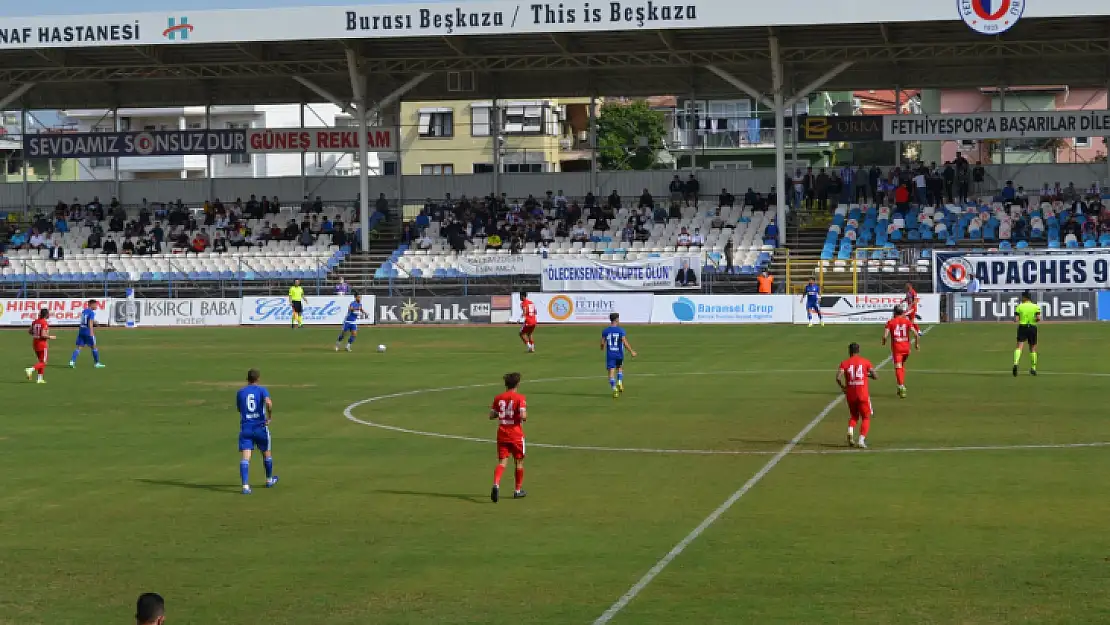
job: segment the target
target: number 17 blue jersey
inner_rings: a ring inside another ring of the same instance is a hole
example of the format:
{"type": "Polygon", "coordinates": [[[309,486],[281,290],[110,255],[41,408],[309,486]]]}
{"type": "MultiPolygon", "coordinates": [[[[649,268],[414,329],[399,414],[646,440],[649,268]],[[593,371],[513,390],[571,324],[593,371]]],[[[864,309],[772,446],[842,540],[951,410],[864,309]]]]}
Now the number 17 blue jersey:
{"type": "Polygon", "coordinates": [[[605,342],[605,350],[607,365],[606,369],[615,369],[623,366],[624,352],[624,340],[626,336],[626,331],[622,328],[618,326],[611,326],[606,328],[602,332],[602,337],[605,342]]]}

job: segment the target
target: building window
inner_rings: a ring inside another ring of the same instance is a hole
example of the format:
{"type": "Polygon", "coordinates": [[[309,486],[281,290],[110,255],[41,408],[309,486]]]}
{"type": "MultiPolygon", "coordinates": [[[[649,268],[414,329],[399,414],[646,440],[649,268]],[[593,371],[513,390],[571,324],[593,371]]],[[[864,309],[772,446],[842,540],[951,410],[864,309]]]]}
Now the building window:
{"type": "Polygon", "coordinates": [[[507,164],[503,165],[503,169],[504,173],[543,173],[544,169],[544,163],[525,163],[523,164],[507,164]]]}
{"type": "MultiPolygon", "coordinates": [[[[241,154],[227,154],[227,165],[251,165],[251,155],[246,153],[241,154]]],[[[251,126],[250,122],[227,122],[227,128],[233,130],[248,130],[251,126]]]]}
{"type": "Polygon", "coordinates": [[[203,129],[203,124],[200,122],[188,122],[186,126],[187,130],[199,130],[203,129]]]}
{"type": "Polygon", "coordinates": [[[419,136],[423,138],[430,138],[453,137],[453,112],[449,111],[421,111],[419,114],[419,136]]]}
{"type": "Polygon", "coordinates": [[[421,165],[421,175],[453,175],[453,164],[430,164],[430,165],[421,165]]]}
{"type": "Polygon", "coordinates": [[[749,170],[753,169],[753,163],[750,161],[714,161],[710,163],[710,170],[749,170]]]}
{"type": "Polygon", "coordinates": [[[490,136],[492,131],[491,126],[491,108],[483,106],[481,107],[475,106],[471,108],[471,135],[476,137],[481,136],[490,136]]]}
{"type": "MultiPolygon", "coordinates": [[[[113,159],[109,157],[96,157],[90,159],[90,168],[107,168],[112,167],[113,159]]],[[[112,132],[112,128],[108,126],[94,126],[91,131],[94,133],[103,133],[112,132]]]]}
{"type": "Polygon", "coordinates": [[[395,176],[397,173],[397,161],[382,161],[381,166],[382,176],[395,176]]]}
{"type": "Polygon", "coordinates": [[[494,173],[494,165],[489,163],[473,163],[473,174],[490,174],[494,173]]]}
{"type": "Polygon", "coordinates": [[[531,105],[527,106],[509,106],[504,108],[505,121],[504,128],[505,134],[543,134],[545,126],[545,108],[541,106],[531,105]]]}
{"type": "Polygon", "coordinates": [[[1074,147],[1079,148],[1090,148],[1092,144],[1091,143],[1091,137],[1076,137],[1074,141],[1074,147]]]}

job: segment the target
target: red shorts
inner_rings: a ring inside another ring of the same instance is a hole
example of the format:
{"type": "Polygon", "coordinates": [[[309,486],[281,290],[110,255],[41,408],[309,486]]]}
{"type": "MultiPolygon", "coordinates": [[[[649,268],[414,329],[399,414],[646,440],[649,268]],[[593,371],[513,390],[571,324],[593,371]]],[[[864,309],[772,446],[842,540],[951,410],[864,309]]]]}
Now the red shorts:
{"type": "Polygon", "coordinates": [[[537,325],[535,321],[525,321],[521,328],[521,333],[531,335],[534,331],[537,325]]]}
{"type": "Polygon", "coordinates": [[[892,358],[893,364],[897,367],[908,361],[910,354],[908,347],[907,349],[894,351],[892,353],[892,358]]]}
{"type": "Polygon", "coordinates": [[[503,460],[511,456],[517,460],[525,458],[525,442],[522,438],[519,442],[498,441],[497,446],[499,460],[503,460]]]}
{"type": "Polygon", "coordinates": [[[34,351],[38,361],[42,363],[47,363],[48,354],[48,350],[47,346],[43,345],[44,346],[34,346],[34,351]]]}
{"type": "Polygon", "coordinates": [[[870,397],[856,398],[849,397],[847,400],[848,407],[852,418],[859,418],[870,417],[872,414],[872,409],[870,397]]]}

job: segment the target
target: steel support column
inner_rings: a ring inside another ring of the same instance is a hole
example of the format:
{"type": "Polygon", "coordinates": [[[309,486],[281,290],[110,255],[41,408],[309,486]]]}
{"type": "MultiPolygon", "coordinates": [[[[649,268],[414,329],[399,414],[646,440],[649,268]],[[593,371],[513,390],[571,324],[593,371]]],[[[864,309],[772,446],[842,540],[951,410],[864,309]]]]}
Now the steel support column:
{"type": "MultiPolygon", "coordinates": [[[[783,92],[783,70],[778,39],[772,35],[769,42],[772,76],[773,104],[775,116],[775,138],[776,188],[782,187],[786,177],[785,158],[785,100],[783,92]]],[[[776,222],[779,232],[779,242],[780,247],[786,247],[786,189],[778,189],[777,200],[776,222]]]]}
{"type": "Polygon", "coordinates": [[[807,85],[797,92],[785,102],[785,106],[792,107],[796,103],[818,89],[853,65],[849,60],[836,66],[807,85]]]}
{"type": "MultiPolygon", "coordinates": [[[[113,196],[118,199],[121,195],[120,172],[120,160],[118,156],[112,158],[113,166],[113,196]]],[[[116,133],[121,132],[118,107],[112,108],[113,120],[113,128],[116,133]]]]}
{"type": "MultiPolygon", "coordinates": [[[[730,74],[716,65],[707,65],[706,69],[717,75],[726,82],[743,92],[749,95],[754,99],[761,103],[767,108],[773,110],[774,106],[773,101],[758,90],[747,83],[730,74]]],[[[781,58],[777,62],[773,54],[772,64],[781,63],[781,58]]]]}
{"type": "MultiPolygon", "coordinates": [[[[1001,139],[999,144],[1000,148],[1000,160],[999,164],[1005,166],[1006,164],[1006,149],[1008,141],[1005,138],[1001,139]]],[[[999,104],[1000,112],[1006,112],[1006,88],[1003,86],[999,88],[999,104]]],[[[1003,169],[1004,177],[1008,175],[1003,169]]]]}
{"type": "MultiPolygon", "coordinates": [[[[902,106],[901,105],[901,87],[896,84],[894,92],[894,115],[901,115],[902,106]]],[[[894,140],[894,166],[897,167],[901,166],[902,158],[902,144],[900,140],[894,140]]]]}
{"type": "Polygon", "coordinates": [[[595,195],[599,194],[598,183],[597,139],[597,125],[596,94],[591,94],[588,113],[589,121],[588,139],[590,148],[590,189],[595,195]]]}
{"type": "Polygon", "coordinates": [[[502,135],[501,137],[502,117],[498,98],[492,99],[492,106],[490,116],[490,130],[492,138],[493,154],[493,167],[492,192],[495,202],[500,199],[500,178],[502,165],[501,163],[502,135]]]}
{"type": "MultiPolygon", "coordinates": [[[[366,79],[359,70],[357,54],[349,48],[346,53],[351,89],[354,100],[354,116],[356,120],[356,132],[358,137],[359,171],[358,169],[359,189],[360,246],[363,253],[369,252],[370,230],[369,197],[368,142],[368,112],[365,98],[366,88],[366,79]]],[[[336,104],[340,104],[333,98],[327,98],[336,104]]],[[[305,85],[313,89],[312,82],[305,85]]],[[[325,95],[319,91],[320,95],[325,95]]]]}
{"type": "Polygon", "coordinates": [[[0,111],[7,107],[13,102],[21,98],[35,86],[35,83],[31,82],[27,82],[22,84],[10,93],[2,98],[0,98],[0,111]]]}
{"type": "Polygon", "coordinates": [[[695,89],[692,88],[689,97],[689,104],[687,108],[689,112],[688,123],[688,134],[690,166],[690,173],[693,174],[696,170],[697,143],[698,131],[697,127],[701,120],[698,117],[696,104],[697,102],[695,89]]]}
{"type": "MultiPolygon", "coordinates": [[[[313,153],[300,153],[300,176],[301,190],[300,195],[303,199],[302,201],[307,201],[306,159],[311,158],[313,153]]],[[[299,105],[299,128],[306,128],[305,109],[305,103],[302,101],[299,105]]]]}
{"type": "MultiPolygon", "coordinates": [[[[217,157],[213,155],[206,155],[206,168],[207,196],[209,201],[214,201],[214,170],[213,159],[217,157]]],[[[211,104],[206,104],[205,109],[205,128],[210,130],[212,126],[211,110],[212,108],[211,104]]]]}
{"type": "Polygon", "coordinates": [[[350,103],[342,100],[310,80],[300,76],[293,76],[292,79],[316,94],[325,100],[335,105],[344,112],[355,117],[354,107],[350,103]]]}
{"type": "MultiPolygon", "coordinates": [[[[26,151],[21,149],[22,190],[23,206],[24,212],[29,212],[30,193],[28,175],[28,163],[26,151]]],[[[21,141],[26,145],[28,109],[23,105],[20,110],[20,129],[21,141]]]]}

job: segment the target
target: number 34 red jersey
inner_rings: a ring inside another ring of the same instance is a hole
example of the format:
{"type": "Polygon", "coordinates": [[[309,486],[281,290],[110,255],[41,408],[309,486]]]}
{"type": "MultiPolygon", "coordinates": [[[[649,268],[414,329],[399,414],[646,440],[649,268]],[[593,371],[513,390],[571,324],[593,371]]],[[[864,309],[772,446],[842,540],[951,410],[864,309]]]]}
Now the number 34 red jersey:
{"type": "Polygon", "coordinates": [[[497,442],[513,443],[520,444],[524,438],[524,433],[522,425],[526,418],[526,397],[514,390],[510,390],[496,396],[491,406],[491,410],[497,414],[499,426],[497,436],[497,442]]]}

